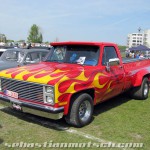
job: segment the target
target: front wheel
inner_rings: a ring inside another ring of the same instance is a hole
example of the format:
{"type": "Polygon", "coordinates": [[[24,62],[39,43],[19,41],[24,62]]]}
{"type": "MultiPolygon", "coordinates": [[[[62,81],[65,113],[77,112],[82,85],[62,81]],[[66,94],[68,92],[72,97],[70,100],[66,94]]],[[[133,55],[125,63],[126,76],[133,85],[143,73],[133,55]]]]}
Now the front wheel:
{"type": "Polygon", "coordinates": [[[67,122],[68,123],[73,125],[74,126],[78,127],[82,127],[90,123],[92,119],[93,111],[93,102],[92,98],[89,94],[83,93],[85,94],[79,94],[74,97],[73,102],[71,102],[70,110],[68,115],[65,118],[67,122]]]}
{"type": "Polygon", "coordinates": [[[135,99],[138,99],[143,100],[148,98],[149,90],[149,83],[148,78],[144,78],[142,82],[141,86],[133,88],[130,93],[131,97],[135,99]]]}

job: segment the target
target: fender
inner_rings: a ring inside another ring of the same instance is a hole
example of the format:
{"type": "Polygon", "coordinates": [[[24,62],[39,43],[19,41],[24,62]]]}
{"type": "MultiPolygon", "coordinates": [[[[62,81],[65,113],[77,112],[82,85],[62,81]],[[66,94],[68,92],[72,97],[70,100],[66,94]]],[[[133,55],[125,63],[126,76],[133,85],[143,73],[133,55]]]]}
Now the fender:
{"type": "MultiPolygon", "coordinates": [[[[70,107],[71,99],[73,95],[78,94],[78,93],[86,92],[86,91],[89,91],[93,89],[94,90],[94,88],[90,88],[85,90],[85,89],[81,89],[73,93],[71,93],[66,97],[67,104],[66,105],[64,105],[64,115],[67,115],[70,107]]],[[[93,100],[94,103],[93,104],[95,104],[96,103],[96,99],[95,98],[93,100]]],[[[95,94],[94,94],[94,97],[95,97],[95,94]]],[[[95,93],[95,92],[94,92],[95,93]]]]}
{"type": "Polygon", "coordinates": [[[150,75],[150,72],[149,71],[145,69],[146,70],[141,70],[136,73],[134,77],[133,75],[132,83],[133,87],[136,87],[141,85],[142,83],[143,77],[147,75],[150,75]]]}

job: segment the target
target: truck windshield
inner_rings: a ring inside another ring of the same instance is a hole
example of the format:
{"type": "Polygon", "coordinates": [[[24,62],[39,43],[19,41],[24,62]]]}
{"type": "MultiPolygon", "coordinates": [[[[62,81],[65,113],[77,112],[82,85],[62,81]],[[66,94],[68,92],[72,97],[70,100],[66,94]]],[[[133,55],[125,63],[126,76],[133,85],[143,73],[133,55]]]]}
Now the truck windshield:
{"type": "Polygon", "coordinates": [[[54,46],[51,51],[51,52],[45,61],[53,62],[72,63],[73,63],[85,65],[90,65],[94,66],[97,65],[99,56],[99,47],[97,46],[89,46],[79,45],[81,46],[77,45],[68,45],[66,46],[54,46]]]}

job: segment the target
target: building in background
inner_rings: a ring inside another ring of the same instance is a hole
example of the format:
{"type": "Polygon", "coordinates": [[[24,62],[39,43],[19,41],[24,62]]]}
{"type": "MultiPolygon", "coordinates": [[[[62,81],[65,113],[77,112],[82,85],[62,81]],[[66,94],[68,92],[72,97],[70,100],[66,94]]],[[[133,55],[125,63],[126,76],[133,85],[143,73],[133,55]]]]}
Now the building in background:
{"type": "Polygon", "coordinates": [[[148,30],[146,30],[144,31],[143,44],[144,45],[150,48],[150,29],[148,30]]]}
{"type": "Polygon", "coordinates": [[[127,39],[127,44],[128,48],[133,47],[135,47],[139,45],[144,45],[150,48],[150,29],[146,30],[142,31],[144,32],[139,32],[142,30],[140,29],[138,33],[134,33],[128,34],[127,39]]]}

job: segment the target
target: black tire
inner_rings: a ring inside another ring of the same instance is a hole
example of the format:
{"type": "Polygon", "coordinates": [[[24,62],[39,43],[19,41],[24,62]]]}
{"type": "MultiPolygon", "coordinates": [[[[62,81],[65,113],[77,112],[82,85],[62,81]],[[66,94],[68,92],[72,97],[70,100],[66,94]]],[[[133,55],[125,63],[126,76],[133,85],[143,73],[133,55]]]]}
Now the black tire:
{"type": "Polygon", "coordinates": [[[135,99],[143,100],[148,98],[149,90],[149,85],[148,78],[144,78],[142,82],[141,86],[133,88],[130,92],[131,97],[135,99]]]}
{"type": "Polygon", "coordinates": [[[67,123],[72,125],[76,127],[82,127],[90,123],[92,119],[93,111],[93,102],[92,98],[89,94],[83,93],[84,94],[79,94],[75,96],[72,100],[70,107],[69,113],[68,114],[65,118],[67,123]]]}

